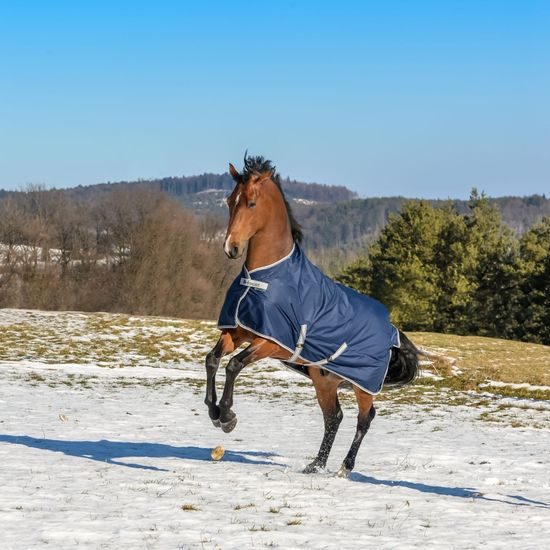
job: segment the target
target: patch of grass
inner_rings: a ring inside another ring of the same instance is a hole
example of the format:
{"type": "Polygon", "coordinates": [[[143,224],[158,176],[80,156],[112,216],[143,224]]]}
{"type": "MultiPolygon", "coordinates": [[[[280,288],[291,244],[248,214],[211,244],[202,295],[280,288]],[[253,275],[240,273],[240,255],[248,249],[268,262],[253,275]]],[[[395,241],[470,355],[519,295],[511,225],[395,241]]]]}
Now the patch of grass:
{"type": "Polygon", "coordinates": [[[184,511],[200,511],[200,508],[193,504],[184,504],[180,507],[184,511]]]}
{"type": "Polygon", "coordinates": [[[234,506],[234,510],[238,510],[250,508],[255,507],[256,505],[252,503],[247,503],[249,504],[238,504],[234,506]]]}
{"type": "Polygon", "coordinates": [[[482,421],[489,422],[495,422],[494,413],[493,411],[484,411],[479,415],[478,419],[482,421]]]}
{"type": "MultiPolygon", "coordinates": [[[[438,379],[427,377],[417,378],[411,387],[425,387],[428,391],[435,390],[452,390],[456,392],[467,392],[474,391],[480,393],[489,393],[500,396],[544,400],[550,400],[550,388],[540,388],[508,386],[491,386],[490,381],[503,381],[511,384],[524,383],[541,385],[545,382],[550,371],[550,359],[548,362],[546,357],[539,357],[538,367],[540,376],[536,378],[530,377],[530,381],[522,379],[519,373],[501,375],[501,370],[505,371],[508,367],[506,354],[501,356],[501,363],[506,366],[501,369],[495,366],[491,368],[482,365],[486,355],[480,352],[476,364],[474,358],[470,358],[467,366],[457,360],[456,367],[460,370],[455,375],[451,374],[438,379]]],[[[550,358],[550,347],[544,346],[539,346],[545,350],[550,358]]],[[[518,343],[525,346],[533,346],[528,344],[518,343]]],[[[512,342],[514,348],[518,342],[512,342]]],[[[404,389],[397,389],[396,392],[400,392],[404,389]]],[[[390,396],[391,391],[385,394],[390,396]]]]}
{"type": "Polygon", "coordinates": [[[413,333],[408,334],[415,344],[431,352],[455,359],[457,368],[471,375],[476,379],[482,377],[509,383],[528,383],[533,385],[550,386],[550,346],[492,338],[469,336],[448,335],[435,333],[413,333]]]}
{"type": "Polygon", "coordinates": [[[546,400],[550,400],[550,390],[542,389],[518,388],[505,386],[493,387],[488,386],[483,388],[483,391],[488,391],[491,393],[504,397],[510,397],[527,399],[546,400]]]}
{"type": "MultiPolygon", "coordinates": [[[[0,328],[0,359],[38,361],[42,363],[85,363],[113,369],[132,366],[182,368],[180,378],[156,377],[144,378],[125,376],[108,379],[113,392],[138,385],[154,389],[167,385],[184,384],[198,394],[205,392],[204,357],[220,335],[213,322],[97,313],[87,314],[35,312],[21,315],[20,320],[0,328]]],[[[461,406],[480,407],[481,420],[488,422],[525,422],[532,428],[536,422],[548,424],[548,414],[534,415],[507,413],[508,407],[521,408],[522,402],[496,405],[497,396],[529,399],[529,408],[533,408],[532,399],[550,400],[550,386],[546,387],[550,373],[550,347],[488,338],[454,336],[429,333],[410,333],[410,337],[416,344],[430,352],[431,364],[421,367],[425,372],[435,375],[418,378],[413,384],[402,388],[386,388],[377,398],[379,415],[390,415],[403,406],[419,407],[423,411],[437,410],[442,407],[461,406]],[[498,381],[509,383],[525,382],[542,388],[489,385],[498,381]]],[[[310,381],[297,375],[290,377],[277,375],[286,368],[273,361],[261,361],[244,371],[236,384],[239,395],[252,395],[260,401],[285,401],[310,404],[317,411],[313,386],[310,381]]],[[[29,373],[17,375],[32,384],[47,384],[53,387],[71,386],[76,389],[84,390],[97,382],[92,377],[62,373],[29,373]]],[[[353,391],[343,388],[338,392],[343,407],[357,408],[353,391]]],[[[218,385],[223,385],[225,357],[218,372],[218,385]]],[[[270,513],[277,513],[281,509],[273,507],[270,513]]]]}
{"type": "Polygon", "coordinates": [[[87,318],[86,325],[87,332],[108,332],[117,327],[129,325],[129,317],[125,315],[95,314],[87,318]]]}
{"type": "Polygon", "coordinates": [[[35,372],[33,372],[28,375],[27,376],[27,380],[32,383],[41,383],[46,381],[46,379],[41,375],[35,372]]]}
{"type": "Polygon", "coordinates": [[[258,526],[254,525],[248,528],[248,530],[252,532],[262,531],[267,532],[267,531],[271,531],[271,529],[265,525],[258,526]]]}
{"type": "MultiPolygon", "coordinates": [[[[202,361],[208,347],[207,336],[193,328],[197,322],[182,320],[172,320],[157,318],[140,318],[114,314],[76,314],[60,312],[56,315],[39,313],[31,315],[31,321],[3,325],[0,334],[0,359],[23,359],[35,360],[45,363],[99,363],[106,367],[121,361],[127,366],[142,364],[157,366],[185,362],[202,361]]],[[[201,322],[203,329],[213,330],[213,324],[201,322]]]]}

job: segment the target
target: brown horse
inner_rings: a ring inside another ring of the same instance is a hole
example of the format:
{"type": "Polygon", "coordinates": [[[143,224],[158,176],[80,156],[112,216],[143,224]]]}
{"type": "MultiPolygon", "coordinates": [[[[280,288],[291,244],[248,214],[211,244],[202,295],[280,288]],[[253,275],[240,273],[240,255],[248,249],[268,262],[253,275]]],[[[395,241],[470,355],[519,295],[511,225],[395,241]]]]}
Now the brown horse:
{"type": "MultiPolygon", "coordinates": [[[[296,242],[300,242],[303,234],[283,194],[279,178],[270,162],[260,157],[249,157],[245,156],[245,165],[243,173],[239,173],[231,163],[228,169],[236,184],[227,200],[230,216],[224,246],[225,254],[232,259],[240,258],[246,250],[245,266],[249,271],[276,263],[289,255],[296,242]]],[[[301,370],[310,377],[314,385],[318,402],[323,412],[325,430],[321,446],[315,460],[305,468],[304,472],[311,473],[325,467],[330,451],[343,416],[337,393],[338,387],[346,380],[336,374],[298,358],[293,357],[292,353],[271,339],[262,337],[238,324],[235,328],[223,328],[218,342],[206,358],[207,387],[205,401],[213,424],[226,432],[232,431],[237,423],[237,417],[232,410],[235,379],[244,367],[263,358],[273,358],[302,365],[301,370]],[[230,359],[226,367],[226,379],[222,396],[218,403],[215,385],[215,376],[222,357],[233,352],[246,342],[250,345],[230,359]]],[[[388,384],[402,384],[410,382],[414,377],[418,369],[417,350],[404,334],[399,331],[400,347],[388,348],[390,359],[384,382],[388,384]]],[[[356,435],[338,473],[345,478],[353,468],[358,450],[375,414],[373,403],[374,396],[355,384],[353,388],[359,408],[356,435]]]]}

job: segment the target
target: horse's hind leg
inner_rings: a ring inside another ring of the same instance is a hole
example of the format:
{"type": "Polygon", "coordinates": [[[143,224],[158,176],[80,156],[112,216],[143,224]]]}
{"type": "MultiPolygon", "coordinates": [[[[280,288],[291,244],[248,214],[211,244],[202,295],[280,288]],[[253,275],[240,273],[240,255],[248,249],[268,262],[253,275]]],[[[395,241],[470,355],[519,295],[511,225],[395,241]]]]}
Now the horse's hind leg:
{"type": "Polygon", "coordinates": [[[215,386],[215,377],[221,360],[224,355],[232,352],[235,348],[234,342],[229,332],[223,332],[214,348],[208,354],[206,358],[206,370],[207,378],[205,404],[209,407],[209,416],[215,426],[220,428],[220,409],[217,404],[217,398],[215,386]]]}
{"type": "Polygon", "coordinates": [[[350,449],[338,472],[338,476],[343,477],[348,477],[355,464],[357,453],[375,415],[375,409],[373,403],[374,399],[373,396],[354,386],[354,390],[356,397],[359,409],[356,433],[350,449]]]}
{"type": "Polygon", "coordinates": [[[304,473],[314,473],[325,467],[340,424],[343,418],[343,414],[339,403],[337,391],[339,385],[343,380],[331,374],[323,376],[319,369],[311,367],[309,370],[316,392],[318,402],[323,412],[324,424],[324,436],[317,457],[304,469],[304,473]]]}

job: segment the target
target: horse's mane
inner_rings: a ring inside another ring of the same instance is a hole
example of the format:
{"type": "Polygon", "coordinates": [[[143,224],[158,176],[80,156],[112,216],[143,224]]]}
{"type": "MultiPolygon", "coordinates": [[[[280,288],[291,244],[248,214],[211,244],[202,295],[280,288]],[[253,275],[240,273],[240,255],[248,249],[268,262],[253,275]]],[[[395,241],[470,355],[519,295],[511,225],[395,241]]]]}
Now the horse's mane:
{"type": "Polygon", "coordinates": [[[254,173],[261,173],[270,172],[272,181],[276,184],[283,198],[291,226],[291,231],[293,239],[296,242],[301,243],[303,239],[303,233],[302,228],[295,218],[291,208],[284,194],[281,183],[280,177],[271,161],[266,159],[262,156],[248,156],[245,152],[244,163],[244,167],[242,175],[243,181],[247,181],[254,173]]]}

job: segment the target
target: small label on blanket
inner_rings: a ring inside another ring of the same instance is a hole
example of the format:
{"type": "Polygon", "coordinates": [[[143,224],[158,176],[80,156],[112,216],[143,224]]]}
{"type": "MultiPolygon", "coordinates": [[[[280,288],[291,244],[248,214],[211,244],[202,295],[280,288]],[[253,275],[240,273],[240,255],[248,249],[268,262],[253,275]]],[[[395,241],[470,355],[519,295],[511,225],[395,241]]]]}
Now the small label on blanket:
{"type": "Polygon", "coordinates": [[[251,279],[244,278],[240,278],[240,283],[241,285],[250,287],[265,291],[268,287],[268,283],[263,282],[251,279]]]}

